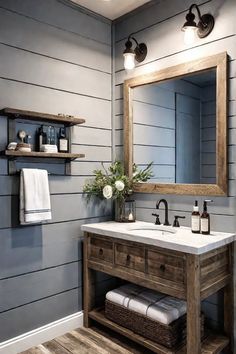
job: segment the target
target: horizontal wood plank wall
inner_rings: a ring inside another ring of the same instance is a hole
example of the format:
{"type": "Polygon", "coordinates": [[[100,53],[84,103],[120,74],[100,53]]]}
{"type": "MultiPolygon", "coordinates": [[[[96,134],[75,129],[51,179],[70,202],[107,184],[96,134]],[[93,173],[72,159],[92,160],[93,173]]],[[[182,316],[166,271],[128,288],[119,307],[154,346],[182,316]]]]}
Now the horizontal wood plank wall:
{"type": "Polygon", "coordinates": [[[204,88],[202,94],[202,112],[201,148],[202,169],[201,173],[202,183],[215,183],[216,179],[216,164],[213,162],[216,161],[216,85],[211,85],[204,88]]]}
{"type": "MultiPolygon", "coordinates": [[[[228,123],[229,131],[228,149],[229,163],[229,197],[214,197],[214,202],[209,208],[211,216],[212,229],[231,232],[236,232],[236,207],[235,203],[236,189],[236,64],[236,28],[234,19],[236,8],[236,4],[234,0],[223,1],[219,0],[200,0],[196,2],[200,7],[202,13],[212,13],[216,21],[214,30],[207,38],[196,41],[192,47],[184,44],[181,28],[184,22],[186,13],[193,1],[187,0],[163,0],[153,3],[141,11],[136,11],[117,20],[115,29],[116,37],[116,48],[115,103],[114,125],[116,130],[116,157],[123,158],[123,152],[122,130],[123,124],[123,83],[125,79],[142,74],[154,71],[206,56],[226,51],[229,56],[229,101],[228,105],[229,109],[228,123]],[[130,73],[124,71],[122,53],[125,41],[130,33],[134,33],[136,39],[140,42],[146,42],[148,49],[148,53],[144,62],[140,64],[130,73]]],[[[169,201],[170,219],[172,222],[174,215],[185,215],[186,219],[182,221],[182,225],[190,226],[191,209],[196,197],[186,196],[136,194],[137,218],[141,220],[155,222],[151,215],[155,210],[156,200],[163,197],[169,201]]],[[[222,303],[222,296],[216,295],[203,304],[209,320],[215,326],[219,325],[221,314],[217,307],[218,302],[222,303]]],[[[205,197],[198,197],[201,207],[205,197]]],[[[161,221],[165,217],[162,209],[160,213],[161,221]]]]}
{"type": "Polygon", "coordinates": [[[173,92],[167,87],[160,85],[145,86],[134,89],[133,100],[134,134],[133,133],[134,145],[134,162],[139,166],[143,168],[146,166],[147,160],[153,161],[153,175],[152,182],[160,182],[164,181],[173,182],[175,181],[175,93],[173,92]],[[156,114],[161,112],[162,116],[167,116],[165,123],[158,122],[156,118],[156,114]],[[165,161],[162,160],[163,152],[166,158],[165,161]]]}
{"type": "MultiPolygon", "coordinates": [[[[85,153],[86,158],[72,162],[72,176],[49,176],[53,219],[47,224],[39,226],[18,227],[18,206],[19,176],[7,176],[7,165],[6,160],[0,159],[0,200],[1,204],[0,223],[0,342],[11,338],[81,310],[82,306],[82,254],[81,247],[82,239],[81,224],[102,221],[110,219],[111,211],[111,204],[87,203],[81,192],[86,178],[92,176],[93,170],[99,167],[102,160],[107,166],[111,160],[111,23],[101,18],[90,15],[65,2],[56,0],[38,1],[30,1],[0,0],[0,50],[1,56],[0,79],[0,108],[11,107],[28,110],[47,112],[53,114],[61,113],[84,117],[87,122],[82,126],[72,128],[72,152],[85,153]]],[[[33,164],[27,163],[17,165],[20,167],[29,167],[46,168],[52,172],[61,174],[61,165],[55,162],[47,163],[41,161],[33,164]]],[[[4,149],[7,143],[7,119],[0,116],[0,148],[4,149]]],[[[102,295],[102,289],[109,288],[110,278],[100,274],[97,278],[98,286],[98,296],[102,295]]],[[[38,127],[35,121],[31,126],[32,131],[38,127]]]]}

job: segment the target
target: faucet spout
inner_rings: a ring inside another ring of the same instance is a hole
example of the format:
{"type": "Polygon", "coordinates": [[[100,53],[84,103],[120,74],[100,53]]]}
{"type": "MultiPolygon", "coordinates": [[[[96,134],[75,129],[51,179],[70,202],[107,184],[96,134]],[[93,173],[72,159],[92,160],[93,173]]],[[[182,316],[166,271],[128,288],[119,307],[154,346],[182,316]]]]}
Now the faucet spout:
{"type": "Polygon", "coordinates": [[[160,204],[163,203],[165,208],[165,220],[164,224],[165,226],[169,226],[170,224],[168,218],[168,202],[164,199],[160,199],[156,204],[156,209],[159,209],[160,204]]]}

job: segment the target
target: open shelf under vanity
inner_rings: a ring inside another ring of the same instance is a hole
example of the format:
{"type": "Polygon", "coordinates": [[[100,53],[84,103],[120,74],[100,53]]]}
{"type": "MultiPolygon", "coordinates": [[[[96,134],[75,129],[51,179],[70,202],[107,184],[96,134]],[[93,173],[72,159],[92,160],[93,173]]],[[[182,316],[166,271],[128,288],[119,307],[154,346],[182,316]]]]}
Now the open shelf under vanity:
{"type": "MultiPolygon", "coordinates": [[[[104,308],[98,308],[89,312],[89,318],[93,320],[126,337],[141,345],[142,345],[151,350],[155,353],[160,354],[186,354],[186,345],[175,349],[170,349],[163,346],[153,341],[143,337],[143,336],[139,335],[128,329],[119,325],[112,321],[106,318],[104,308]]],[[[227,347],[229,343],[229,339],[225,336],[216,334],[209,332],[205,337],[202,342],[201,349],[201,354],[213,354],[220,353],[223,349],[227,347]]]]}

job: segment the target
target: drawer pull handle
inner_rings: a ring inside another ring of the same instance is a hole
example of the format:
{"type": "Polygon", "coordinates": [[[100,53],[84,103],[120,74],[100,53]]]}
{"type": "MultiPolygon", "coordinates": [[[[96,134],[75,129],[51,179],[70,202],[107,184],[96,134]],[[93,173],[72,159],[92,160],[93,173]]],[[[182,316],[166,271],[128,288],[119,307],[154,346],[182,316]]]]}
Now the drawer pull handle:
{"type": "Polygon", "coordinates": [[[103,254],[103,249],[101,248],[100,247],[99,254],[100,255],[102,256],[103,254]]]}
{"type": "Polygon", "coordinates": [[[161,264],[160,266],[160,270],[164,272],[166,268],[164,264],[161,264]]]}
{"type": "Polygon", "coordinates": [[[130,263],[131,258],[130,254],[129,256],[128,254],[126,258],[128,263],[129,261],[130,263]]]}

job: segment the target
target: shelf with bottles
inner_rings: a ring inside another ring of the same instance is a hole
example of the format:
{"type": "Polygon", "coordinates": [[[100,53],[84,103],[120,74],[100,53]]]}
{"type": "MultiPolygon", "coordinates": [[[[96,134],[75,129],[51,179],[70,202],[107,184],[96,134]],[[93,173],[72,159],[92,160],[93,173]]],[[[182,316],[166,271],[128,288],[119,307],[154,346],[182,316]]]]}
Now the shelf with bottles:
{"type": "Polygon", "coordinates": [[[6,150],[0,152],[1,156],[8,159],[8,168],[9,174],[14,174],[16,170],[15,161],[19,159],[22,161],[27,157],[27,162],[31,162],[29,158],[32,158],[32,162],[36,162],[39,158],[48,163],[50,159],[61,159],[65,161],[66,166],[65,170],[66,174],[70,174],[70,162],[78,158],[83,158],[86,156],[82,153],[71,153],[71,126],[84,123],[84,119],[62,114],[55,115],[30,111],[26,111],[10,108],[6,108],[1,111],[2,115],[6,115],[8,118],[8,146],[6,150]]]}

